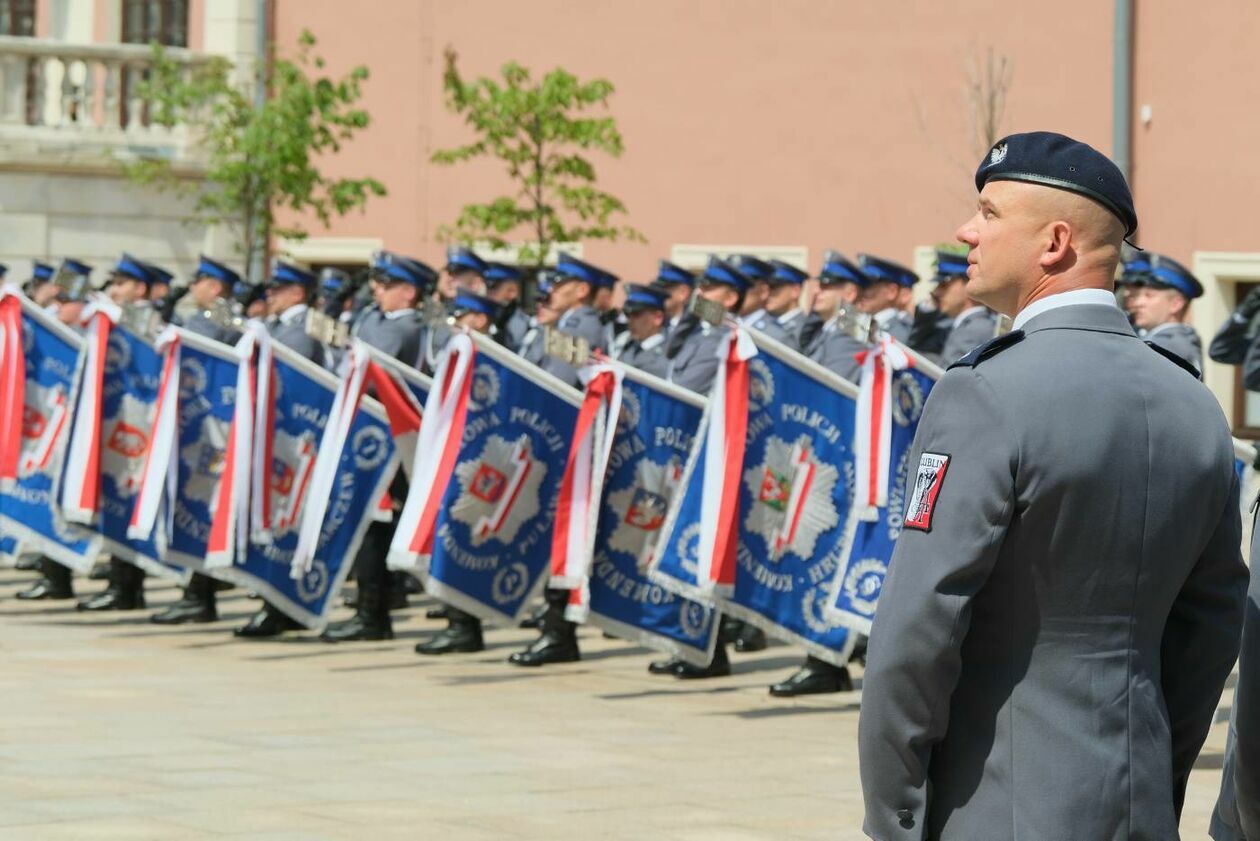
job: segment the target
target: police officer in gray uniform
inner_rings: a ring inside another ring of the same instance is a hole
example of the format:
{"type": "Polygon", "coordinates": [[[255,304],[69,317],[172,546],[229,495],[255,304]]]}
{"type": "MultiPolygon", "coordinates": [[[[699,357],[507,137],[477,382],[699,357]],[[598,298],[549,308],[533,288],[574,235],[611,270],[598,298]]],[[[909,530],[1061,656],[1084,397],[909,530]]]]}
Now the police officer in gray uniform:
{"type": "MultiPolygon", "coordinates": [[[[615,275],[580,259],[562,254],[558,260],[546,307],[558,314],[554,327],[559,333],[584,340],[591,350],[607,352],[605,323],[591,304],[597,289],[611,289],[618,280],[615,275]]],[[[563,618],[570,591],[548,588],[545,592],[547,607],[542,619],[542,634],[525,649],[510,656],[508,661],[517,666],[535,667],[550,663],[572,662],[580,659],[575,624],[563,618]]],[[[580,387],[577,368],[568,362],[543,353],[539,363],[540,367],[571,386],[580,387]]],[[[540,338],[531,341],[524,355],[529,359],[537,343],[544,341],[540,338]]]]}
{"type": "MultiPolygon", "coordinates": [[[[437,282],[437,273],[421,261],[388,252],[381,252],[375,256],[372,267],[376,310],[360,321],[357,327],[357,338],[406,364],[418,364],[425,331],[415,307],[437,282]]],[[[374,522],[369,525],[354,563],[357,585],[356,614],[348,620],[330,624],[320,637],[327,642],[392,640],[393,634],[389,610],[395,602],[395,579],[387,569],[386,558],[397,524],[395,515],[389,522],[374,522]]],[[[395,477],[389,493],[397,506],[407,497],[407,486],[401,470],[395,477]]]]}
{"type": "MultiPolygon", "coordinates": [[[[990,310],[967,294],[967,256],[938,250],[934,296],[941,313],[949,318],[946,337],[938,361],[947,366],[975,348],[993,339],[997,328],[997,318],[990,310]]],[[[911,341],[912,349],[921,350],[911,341]]]]}
{"type": "Polygon", "coordinates": [[[802,285],[808,278],[808,273],[780,260],[770,260],[772,272],[766,281],[767,292],[759,317],[744,319],[744,323],[795,350],[801,350],[801,328],[805,320],[805,313],[800,307],[802,285]]]}
{"type": "MultiPolygon", "coordinates": [[[[180,326],[193,333],[227,345],[235,344],[243,335],[234,324],[226,298],[242,281],[230,267],[203,255],[189,288],[187,299],[194,305],[190,314],[184,317],[180,326]]],[[[184,590],[182,598],[167,608],[149,617],[153,623],[167,625],[214,622],[218,620],[216,593],[218,583],[209,576],[194,572],[184,590]]]]}
{"type": "MultiPolygon", "coordinates": [[[[718,347],[728,328],[709,324],[693,313],[685,313],[667,340],[666,354],[670,361],[669,381],[704,396],[709,393],[719,368],[718,347]]],[[[713,256],[698,280],[697,289],[700,296],[723,306],[731,315],[739,311],[743,303],[743,296],[749,286],[748,279],[727,261],[713,256]]]]}
{"type": "Polygon", "coordinates": [[[516,352],[525,360],[541,367],[545,355],[545,328],[554,325],[560,314],[550,304],[550,295],[555,283],[553,270],[545,270],[539,274],[535,313],[529,320],[528,327],[516,352]]]}
{"type": "Polygon", "coordinates": [[[868,282],[863,286],[857,304],[858,309],[872,316],[881,330],[903,343],[908,344],[914,319],[898,305],[904,294],[917,283],[919,277],[911,270],[895,262],[859,252],[858,265],[868,282]]]}
{"type": "Polygon", "coordinates": [[[1202,371],[1202,342],[1196,330],[1186,322],[1191,302],[1202,295],[1203,289],[1199,281],[1185,267],[1168,257],[1153,253],[1145,253],[1141,262],[1144,269],[1134,271],[1127,263],[1122,276],[1127,283],[1129,304],[1133,322],[1142,338],[1182,357],[1197,369],[1202,371]]]}
{"type": "MultiPolygon", "coordinates": [[[[1260,573],[1253,571],[1249,588],[1239,664],[1239,679],[1235,692],[1222,777],[1221,793],[1211,821],[1210,834],[1215,841],[1255,841],[1260,838],[1260,573]]],[[[1260,530],[1253,530],[1250,558],[1260,558],[1260,530]]]]}
{"type": "MultiPolygon", "coordinates": [[[[268,315],[265,323],[267,331],[272,340],[317,365],[323,366],[326,361],[326,350],[323,344],[307,333],[306,322],[310,307],[309,302],[317,287],[318,278],[312,273],[293,265],[278,261],[274,266],[270,282],[265,287],[268,315]]],[[[234,635],[239,638],[252,639],[273,638],[287,631],[300,630],[303,626],[264,600],[264,605],[242,626],[234,629],[234,635]]]]}
{"type": "Polygon", "coordinates": [[[745,276],[749,284],[737,314],[739,322],[746,326],[752,326],[762,321],[765,316],[765,304],[770,292],[770,282],[774,272],[773,266],[768,262],[748,254],[732,255],[727,261],[745,276]]]}
{"type": "Polygon", "coordinates": [[[517,351],[530,325],[530,317],[521,308],[521,289],[524,272],[518,267],[496,262],[487,262],[483,277],[487,289],[486,296],[498,305],[498,314],[493,325],[493,334],[500,343],[513,352],[517,351]]]}
{"type": "Polygon", "coordinates": [[[694,273],[667,260],[660,260],[657,274],[653,284],[665,290],[668,294],[665,305],[666,320],[665,331],[667,339],[680,324],[695,286],[696,278],[694,273]]]}
{"type": "Polygon", "coordinates": [[[483,277],[488,264],[468,247],[452,246],[447,250],[447,263],[444,271],[437,281],[434,294],[426,301],[423,309],[427,326],[423,346],[423,357],[415,366],[421,370],[432,373],[436,368],[438,358],[451,336],[450,310],[461,286],[478,294],[486,293],[486,284],[483,277]]]}
{"type": "Polygon", "coordinates": [[[926,403],[911,456],[905,519],[880,599],[868,650],[859,733],[866,831],[871,838],[1008,841],[1016,839],[1175,839],[1187,780],[1238,648],[1247,573],[1240,551],[1239,491],[1230,432],[1218,403],[1182,360],[1136,337],[1111,292],[1122,241],[1138,225],[1128,187],[1121,172],[1098,151],[1061,135],[1042,132],[1009,136],[995,145],[977,170],[978,212],[956,234],[970,248],[969,295],[1016,319],[1013,331],[974,350],[947,370],[926,403]]]}
{"type": "Polygon", "coordinates": [[[669,362],[665,355],[665,306],[668,296],[668,291],[654,285],[627,284],[626,299],[622,308],[627,320],[627,340],[619,344],[613,356],[620,362],[661,378],[667,378],[669,362]]]}
{"type": "Polygon", "coordinates": [[[840,322],[846,311],[853,312],[858,299],[869,280],[860,268],[836,251],[830,250],[824,255],[824,263],[819,275],[820,286],[813,304],[813,312],[802,335],[802,349],[806,356],[850,382],[857,383],[860,373],[860,365],[855,357],[868,347],[848,333],[840,322]]]}

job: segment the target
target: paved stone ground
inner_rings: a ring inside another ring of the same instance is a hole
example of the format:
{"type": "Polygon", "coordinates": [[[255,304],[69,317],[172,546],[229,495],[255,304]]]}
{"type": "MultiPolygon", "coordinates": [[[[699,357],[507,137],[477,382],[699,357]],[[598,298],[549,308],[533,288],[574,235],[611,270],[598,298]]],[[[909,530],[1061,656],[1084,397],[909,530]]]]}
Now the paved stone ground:
{"type": "MultiPolygon", "coordinates": [[[[23,604],[11,597],[30,574],[2,571],[0,575],[0,694],[6,715],[0,731],[0,841],[243,839],[258,841],[328,841],[438,837],[457,839],[829,839],[861,839],[856,744],[859,693],[784,702],[768,698],[765,686],[794,668],[799,653],[782,646],[736,660],[733,678],[692,684],[645,674],[652,653],[585,631],[582,663],[531,670],[510,667],[503,659],[531,636],[521,630],[492,630],[486,653],[434,659],[417,657],[411,647],[441,625],[423,619],[423,598],[400,617],[392,643],[329,646],[300,634],[279,642],[234,642],[228,629],[257,606],[235,590],[221,599],[222,623],[167,629],[151,625],[141,613],[77,615],[63,603],[23,604]]],[[[1216,727],[1194,776],[1184,823],[1186,839],[1202,838],[1219,780],[1223,726],[1216,727]]],[[[171,587],[151,587],[150,605],[162,606],[178,595],[171,587]]]]}

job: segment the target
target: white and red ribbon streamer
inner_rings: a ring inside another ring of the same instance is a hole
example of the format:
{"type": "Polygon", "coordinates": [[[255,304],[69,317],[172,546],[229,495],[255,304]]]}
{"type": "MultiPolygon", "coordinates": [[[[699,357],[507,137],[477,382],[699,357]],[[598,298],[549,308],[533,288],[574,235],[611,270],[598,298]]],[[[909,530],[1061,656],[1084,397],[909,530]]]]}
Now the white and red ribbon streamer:
{"type": "Polygon", "coordinates": [[[550,586],[562,589],[581,589],[588,585],[599,509],[599,490],[603,473],[611,453],[622,399],[622,369],[608,364],[602,364],[582,371],[587,380],[584,398],[580,407],[573,438],[560,486],[557,512],[553,532],[550,586]],[[602,415],[602,424],[596,422],[602,415]]]}
{"type": "Polygon", "coordinates": [[[82,316],[86,327],[69,440],[67,447],[67,467],[61,487],[61,503],[64,518],[69,522],[86,525],[93,523],[99,513],[100,491],[101,438],[102,405],[105,363],[111,330],[121,319],[121,309],[102,295],[90,301],[82,316]]]}
{"type": "Polygon", "coordinates": [[[232,567],[235,557],[245,557],[250,531],[250,484],[259,469],[254,463],[254,451],[258,440],[256,436],[256,415],[270,416],[270,401],[260,403],[256,398],[260,380],[268,376],[271,368],[268,338],[265,329],[255,322],[247,322],[246,330],[235,347],[238,363],[233,416],[230,423],[205,560],[206,568],[232,567]],[[263,369],[260,361],[256,369],[255,356],[256,346],[261,360],[264,346],[267,350],[267,367],[263,369]]]}
{"type": "Polygon", "coordinates": [[[412,489],[399,516],[398,527],[391,545],[387,562],[390,569],[415,569],[419,556],[431,554],[433,537],[439,510],[454,469],[464,428],[476,351],[471,338],[462,332],[451,336],[440,359],[424,409],[411,476],[412,489]]]}
{"type": "Polygon", "coordinates": [[[5,285],[0,291],[0,482],[15,482],[19,474],[22,433],[22,421],[25,408],[25,365],[22,330],[20,293],[11,285],[5,285]]]}
{"type": "Polygon", "coordinates": [[[181,343],[176,328],[167,327],[155,340],[155,349],[164,357],[154,416],[154,424],[145,452],[139,490],[127,530],[127,538],[135,540],[146,540],[153,536],[159,555],[164,555],[171,530],[178,476],[178,462],[174,455],[178,445],[178,426],[180,395],[181,343]],[[159,514],[164,511],[166,516],[164,522],[159,522],[159,514]]]}
{"type": "Polygon", "coordinates": [[[892,403],[892,373],[914,366],[913,360],[895,340],[885,335],[872,348],[855,355],[861,366],[856,424],[856,438],[857,444],[855,477],[857,514],[859,520],[869,522],[878,521],[878,508],[887,508],[890,479],[889,455],[891,447],[892,403]]]}
{"type": "Polygon", "coordinates": [[[702,476],[700,533],[697,564],[697,585],[701,591],[729,593],[734,584],[738,526],[740,479],[746,442],[749,380],[748,361],[759,352],[747,330],[733,327],[718,347],[719,358],[723,361],[710,396],[709,421],[706,433],[706,450],[702,476]]]}

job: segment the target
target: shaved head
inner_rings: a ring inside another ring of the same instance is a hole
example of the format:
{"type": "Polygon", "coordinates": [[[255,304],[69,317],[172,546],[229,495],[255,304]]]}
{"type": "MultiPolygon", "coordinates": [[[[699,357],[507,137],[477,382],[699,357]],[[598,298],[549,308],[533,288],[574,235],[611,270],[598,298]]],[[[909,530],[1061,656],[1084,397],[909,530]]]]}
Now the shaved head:
{"type": "Polygon", "coordinates": [[[956,238],[970,246],[967,295],[1002,313],[1012,316],[1032,301],[1053,294],[1084,288],[1112,289],[1125,229],[1120,219],[1098,203],[1073,192],[1028,182],[997,180],[986,183],[978,199],[976,214],[959,229],[956,238]]]}

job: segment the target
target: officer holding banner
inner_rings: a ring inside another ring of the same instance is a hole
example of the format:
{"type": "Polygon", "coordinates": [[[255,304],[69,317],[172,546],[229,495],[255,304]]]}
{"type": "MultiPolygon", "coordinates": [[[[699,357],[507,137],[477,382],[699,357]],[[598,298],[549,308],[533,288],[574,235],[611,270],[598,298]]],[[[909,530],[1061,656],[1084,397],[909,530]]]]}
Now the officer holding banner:
{"type": "MultiPolygon", "coordinates": [[[[608,349],[606,325],[592,304],[598,289],[611,289],[618,280],[615,275],[580,259],[562,254],[558,258],[553,285],[550,289],[546,306],[558,314],[554,328],[561,333],[585,341],[590,349],[606,353],[608,349]]],[[[524,650],[511,655],[508,661],[515,665],[531,667],[560,662],[571,662],[580,659],[575,624],[563,618],[568,596],[568,590],[549,588],[545,591],[547,606],[542,619],[542,634],[524,650]]],[[[577,368],[567,360],[544,354],[538,365],[570,386],[580,387],[577,368]]]]}
{"type": "Polygon", "coordinates": [[[483,277],[486,287],[486,297],[497,305],[498,313],[493,325],[495,335],[499,342],[513,352],[517,351],[529,327],[529,317],[520,307],[522,281],[524,274],[520,268],[499,262],[487,262],[483,277]]]}
{"type": "Polygon", "coordinates": [[[663,379],[667,376],[669,363],[664,354],[667,291],[656,287],[632,284],[627,286],[626,301],[622,308],[627,320],[627,340],[619,345],[614,355],[618,361],[663,379]]]}
{"type": "Polygon", "coordinates": [[[969,296],[1014,319],[1014,330],[965,355],[937,382],[923,413],[911,457],[905,520],[880,597],[867,658],[859,736],[867,834],[875,839],[1087,838],[1176,838],[1186,783],[1237,651],[1247,577],[1240,551],[1239,487],[1229,428],[1217,402],[1182,360],[1135,337],[1112,292],[1122,242],[1138,225],[1123,174],[1097,150],[1061,135],[1039,132],[1008,136],[993,147],[976,172],[978,210],[956,234],[969,248],[969,296]]]}
{"type": "Polygon", "coordinates": [[[918,281],[917,275],[911,270],[895,262],[867,254],[859,253],[858,264],[867,280],[857,301],[857,309],[871,315],[880,329],[902,343],[908,343],[913,321],[901,304],[904,298],[918,281]]]}
{"type": "MultiPolygon", "coordinates": [[[[676,328],[671,331],[667,344],[666,355],[670,361],[669,380],[679,386],[700,394],[707,394],[711,388],[719,366],[717,351],[726,327],[712,325],[694,313],[685,313],[676,328]]],[[[697,282],[698,296],[720,306],[732,315],[741,311],[749,284],[748,278],[731,264],[717,257],[712,257],[697,282]]]]}
{"type": "Polygon", "coordinates": [[[806,317],[800,305],[802,286],[808,278],[807,273],[783,261],[770,260],[772,272],[767,281],[767,292],[760,318],[744,320],[746,324],[795,350],[801,350],[801,329],[806,317]]]}
{"type": "Polygon", "coordinates": [[[652,283],[667,292],[665,304],[666,323],[665,330],[667,339],[679,325],[684,315],[695,285],[696,277],[694,273],[667,260],[659,260],[658,274],[652,283]]]}
{"type": "MultiPolygon", "coordinates": [[[[435,287],[438,273],[421,261],[382,251],[375,256],[372,267],[376,308],[357,323],[356,336],[367,344],[404,363],[419,366],[425,332],[415,307],[435,287]]],[[[389,612],[394,596],[393,578],[387,568],[386,560],[396,527],[396,518],[388,522],[374,522],[369,525],[355,560],[355,573],[358,585],[354,616],[347,620],[330,624],[320,638],[329,643],[352,641],[378,641],[394,638],[389,612]]],[[[400,473],[390,491],[396,505],[406,498],[405,484],[400,473]]]]}
{"type": "Polygon", "coordinates": [[[802,335],[802,350],[806,356],[850,382],[857,382],[861,370],[855,356],[866,349],[866,345],[852,336],[841,322],[854,307],[868,279],[858,267],[837,251],[829,250],[824,256],[824,263],[819,275],[819,286],[812,305],[812,317],[802,335]]]}
{"type": "MultiPolygon", "coordinates": [[[[265,288],[268,316],[265,323],[270,339],[322,367],[326,362],[326,349],[320,342],[308,334],[306,324],[310,301],[317,287],[318,279],[314,274],[291,264],[278,261],[274,266],[271,279],[265,288]]],[[[287,631],[300,630],[303,626],[268,602],[243,625],[233,630],[234,636],[246,639],[273,638],[287,631]]]]}

